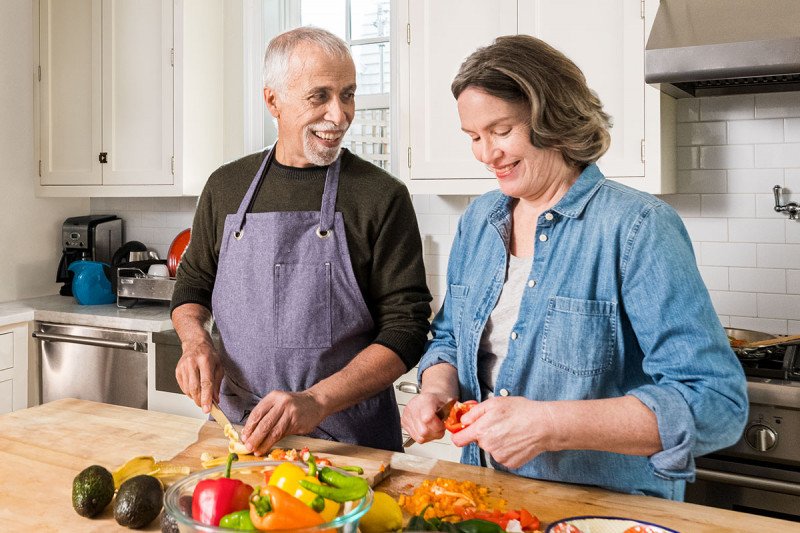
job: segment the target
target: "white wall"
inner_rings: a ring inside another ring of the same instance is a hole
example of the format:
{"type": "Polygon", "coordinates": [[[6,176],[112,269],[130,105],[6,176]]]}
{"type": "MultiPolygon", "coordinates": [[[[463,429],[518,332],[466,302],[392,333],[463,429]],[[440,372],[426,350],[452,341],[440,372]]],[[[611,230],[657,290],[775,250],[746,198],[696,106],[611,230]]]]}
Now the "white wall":
{"type": "Polygon", "coordinates": [[[57,293],[59,285],[54,282],[57,267],[60,256],[60,230],[64,219],[70,216],[83,215],[89,212],[89,199],[42,199],[34,197],[34,181],[37,177],[37,165],[34,160],[33,105],[33,73],[34,69],[33,46],[33,17],[31,0],[1,0],[0,5],[0,114],[0,251],[0,302],[57,293]]]}

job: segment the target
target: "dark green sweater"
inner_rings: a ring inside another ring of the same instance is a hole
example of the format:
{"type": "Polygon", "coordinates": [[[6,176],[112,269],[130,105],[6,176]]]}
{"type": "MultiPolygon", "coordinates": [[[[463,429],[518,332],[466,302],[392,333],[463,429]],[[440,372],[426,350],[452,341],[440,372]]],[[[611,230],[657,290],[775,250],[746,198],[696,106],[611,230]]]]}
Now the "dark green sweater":
{"type": "MultiPolygon", "coordinates": [[[[345,150],[342,157],[336,208],[343,216],[351,260],[357,282],[375,323],[375,342],[394,350],[410,369],[421,357],[428,329],[431,296],[426,284],[420,235],[410,196],[402,183],[384,171],[345,150]]],[[[266,153],[258,152],[222,166],[211,175],[200,197],[192,228],[191,240],[179,268],[171,308],[187,303],[196,303],[212,309],[211,299],[226,216],[236,212],[266,153]]],[[[293,168],[273,162],[253,204],[252,212],[296,211],[320,210],[327,167],[293,168]]]]}

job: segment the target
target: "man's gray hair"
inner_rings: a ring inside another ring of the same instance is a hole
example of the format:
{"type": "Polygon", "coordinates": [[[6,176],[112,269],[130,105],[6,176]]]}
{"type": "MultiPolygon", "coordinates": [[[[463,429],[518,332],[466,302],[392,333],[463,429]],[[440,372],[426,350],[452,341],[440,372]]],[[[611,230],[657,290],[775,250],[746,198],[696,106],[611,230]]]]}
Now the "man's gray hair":
{"type": "Polygon", "coordinates": [[[264,87],[268,87],[279,93],[284,92],[289,66],[289,61],[293,52],[297,46],[303,43],[313,43],[323,50],[332,57],[351,58],[350,50],[346,42],[331,32],[317,27],[309,26],[303,26],[283,33],[275,37],[268,43],[265,53],[263,65],[263,79],[264,87]]]}

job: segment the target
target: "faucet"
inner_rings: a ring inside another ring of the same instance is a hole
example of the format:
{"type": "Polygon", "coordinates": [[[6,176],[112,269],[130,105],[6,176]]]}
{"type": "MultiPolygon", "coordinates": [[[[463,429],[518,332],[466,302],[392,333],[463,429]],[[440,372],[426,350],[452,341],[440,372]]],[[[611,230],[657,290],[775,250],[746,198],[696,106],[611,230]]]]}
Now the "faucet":
{"type": "Polygon", "coordinates": [[[790,220],[797,220],[800,213],[800,205],[794,202],[789,203],[784,205],[780,205],[781,197],[781,191],[782,187],[776,184],[773,188],[775,203],[774,210],[777,212],[787,212],[790,220]]]}

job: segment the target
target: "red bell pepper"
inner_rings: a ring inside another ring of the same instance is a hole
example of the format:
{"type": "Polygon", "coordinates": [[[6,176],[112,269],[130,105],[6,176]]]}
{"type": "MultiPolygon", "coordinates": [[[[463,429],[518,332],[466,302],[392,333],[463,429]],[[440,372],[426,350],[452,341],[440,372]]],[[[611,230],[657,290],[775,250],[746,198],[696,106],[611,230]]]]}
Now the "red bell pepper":
{"type": "Polygon", "coordinates": [[[456,401],[451,410],[447,418],[443,422],[446,429],[452,433],[457,433],[466,427],[461,421],[461,417],[466,413],[474,406],[478,404],[478,402],[474,400],[469,400],[462,403],[457,401],[456,401]]]}
{"type": "Polygon", "coordinates": [[[207,525],[218,526],[222,517],[231,513],[249,509],[249,497],[253,491],[253,487],[239,480],[230,479],[231,463],[239,457],[232,452],[228,457],[226,469],[224,478],[202,480],[196,485],[192,499],[192,519],[207,525]]]}

